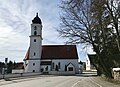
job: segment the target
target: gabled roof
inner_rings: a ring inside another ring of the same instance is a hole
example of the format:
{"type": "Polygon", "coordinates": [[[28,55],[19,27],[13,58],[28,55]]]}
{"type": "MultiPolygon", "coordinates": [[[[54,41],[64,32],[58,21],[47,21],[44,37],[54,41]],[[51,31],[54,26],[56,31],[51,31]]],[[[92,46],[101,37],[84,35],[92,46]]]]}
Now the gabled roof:
{"type": "Polygon", "coordinates": [[[68,67],[70,64],[75,67],[71,62],[70,63],[66,65],[68,67]]]}
{"type": "Polygon", "coordinates": [[[44,45],[46,46],[42,46],[42,57],[40,58],[45,59],[78,59],[77,50],[75,45],[44,45]]]}
{"type": "MultiPolygon", "coordinates": [[[[78,59],[77,48],[76,50],[76,45],[43,45],[42,47],[42,51],[41,58],[42,60],[46,60],[49,59],[47,60],[51,59],[49,60],[54,59],[78,59]]],[[[29,49],[25,57],[25,60],[28,60],[29,58],[29,49]]]]}

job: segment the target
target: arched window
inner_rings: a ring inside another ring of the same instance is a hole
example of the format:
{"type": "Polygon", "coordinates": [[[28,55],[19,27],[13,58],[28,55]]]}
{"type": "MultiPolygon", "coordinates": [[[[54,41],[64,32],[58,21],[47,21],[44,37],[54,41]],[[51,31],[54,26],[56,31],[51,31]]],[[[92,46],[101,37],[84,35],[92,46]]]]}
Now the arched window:
{"type": "Polygon", "coordinates": [[[68,70],[69,71],[73,71],[73,67],[69,67],[68,70]]]}
{"type": "Polygon", "coordinates": [[[34,39],[34,42],[36,42],[36,39],[34,39]]]}
{"type": "Polygon", "coordinates": [[[33,66],[35,66],[35,63],[33,63],[33,66]]]}
{"type": "Polygon", "coordinates": [[[34,30],[37,30],[37,27],[35,25],[34,30]]]}
{"type": "Polygon", "coordinates": [[[67,71],[67,65],[65,65],[65,71],[67,71]]]}
{"type": "Polygon", "coordinates": [[[88,61],[87,59],[87,63],[88,65],[88,61]]]}
{"type": "Polygon", "coordinates": [[[32,71],[35,72],[35,70],[32,71]]]}
{"type": "Polygon", "coordinates": [[[34,57],[36,55],[35,51],[34,53],[34,57]]]}
{"type": "Polygon", "coordinates": [[[54,61],[52,64],[52,68],[54,69],[54,61]]]}
{"type": "Polygon", "coordinates": [[[58,68],[60,69],[60,61],[58,64],[58,68]]]}
{"type": "Polygon", "coordinates": [[[34,35],[37,35],[37,31],[34,31],[34,35]]]}

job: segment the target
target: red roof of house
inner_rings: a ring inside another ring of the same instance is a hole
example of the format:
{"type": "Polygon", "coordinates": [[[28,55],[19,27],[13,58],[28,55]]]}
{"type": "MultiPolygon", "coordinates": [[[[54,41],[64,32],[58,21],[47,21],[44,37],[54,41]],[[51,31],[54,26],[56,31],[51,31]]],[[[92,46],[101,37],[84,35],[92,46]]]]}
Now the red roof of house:
{"type": "MultiPolygon", "coordinates": [[[[47,59],[78,59],[77,48],[76,50],[76,45],[43,45],[42,47],[42,51],[41,58],[42,60],[47,59]]],[[[27,54],[26,52],[25,60],[28,60],[29,58],[29,50],[30,50],[29,48],[27,54]]]]}
{"type": "Polygon", "coordinates": [[[16,63],[13,69],[24,69],[24,65],[23,64],[25,63],[21,62],[17,62],[19,63],[16,63]]]}

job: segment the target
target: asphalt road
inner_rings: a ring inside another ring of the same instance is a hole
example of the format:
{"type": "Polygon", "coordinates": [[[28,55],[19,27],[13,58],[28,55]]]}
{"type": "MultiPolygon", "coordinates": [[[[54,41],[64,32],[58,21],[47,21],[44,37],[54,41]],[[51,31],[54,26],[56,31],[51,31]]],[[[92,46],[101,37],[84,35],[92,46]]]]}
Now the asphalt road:
{"type": "Polygon", "coordinates": [[[4,81],[5,80],[0,80],[0,87],[120,87],[120,85],[117,84],[117,85],[103,80],[96,76],[93,75],[95,74],[89,74],[88,73],[84,74],[75,76],[50,76],[52,75],[48,76],[50,75],[40,76],[41,75],[37,76],[28,78],[28,77],[17,78],[7,79],[4,81]]]}

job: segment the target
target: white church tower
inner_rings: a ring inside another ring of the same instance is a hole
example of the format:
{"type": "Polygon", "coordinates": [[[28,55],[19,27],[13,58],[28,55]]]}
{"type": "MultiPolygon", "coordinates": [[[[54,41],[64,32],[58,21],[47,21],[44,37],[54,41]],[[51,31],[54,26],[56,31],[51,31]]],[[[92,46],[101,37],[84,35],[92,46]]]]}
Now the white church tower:
{"type": "Polygon", "coordinates": [[[25,72],[40,72],[41,68],[40,70],[40,61],[41,57],[42,43],[42,24],[41,20],[38,16],[38,13],[37,13],[35,18],[32,20],[31,29],[30,41],[29,56],[29,60],[25,62],[28,62],[26,63],[27,65],[26,70],[25,68],[25,72]]]}

